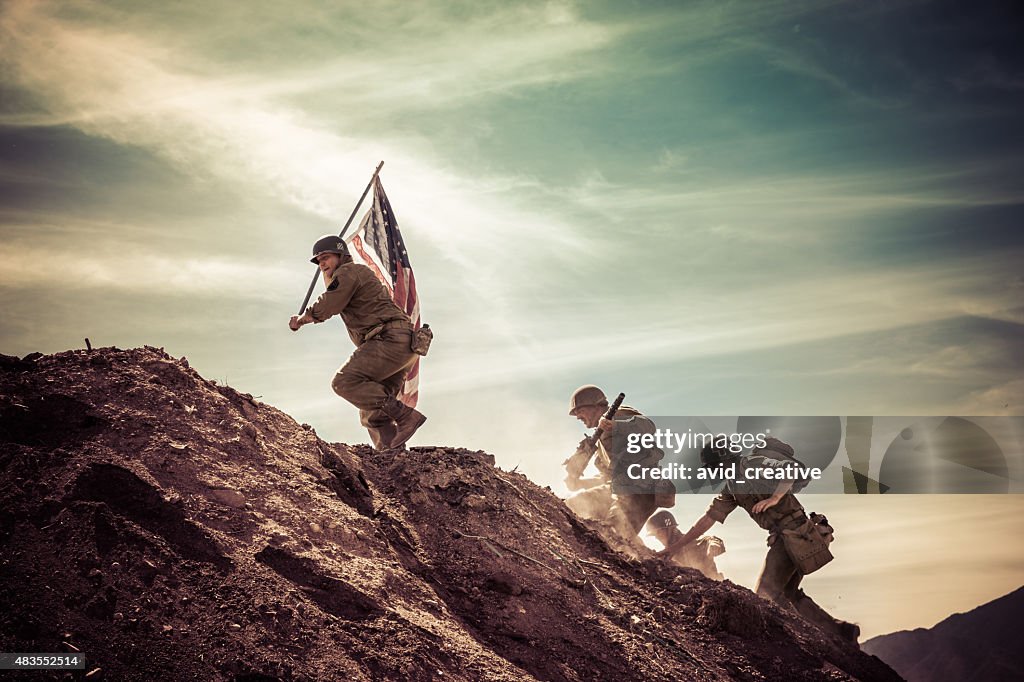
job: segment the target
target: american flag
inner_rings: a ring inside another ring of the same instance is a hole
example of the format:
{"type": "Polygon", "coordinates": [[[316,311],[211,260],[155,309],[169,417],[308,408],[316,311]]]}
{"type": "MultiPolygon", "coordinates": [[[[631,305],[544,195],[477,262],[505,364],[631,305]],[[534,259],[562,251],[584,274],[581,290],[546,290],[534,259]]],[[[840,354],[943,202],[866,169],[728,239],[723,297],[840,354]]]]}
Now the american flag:
{"type": "MultiPolygon", "coordinates": [[[[354,233],[346,239],[354,260],[369,266],[388,290],[396,304],[408,314],[417,330],[421,325],[420,309],[413,272],[398,224],[378,176],[374,181],[374,195],[373,204],[354,233]]],[[[408,371],[398,399],[410,407],[415,407],[418,399],[419,357],[408,371]]]]}

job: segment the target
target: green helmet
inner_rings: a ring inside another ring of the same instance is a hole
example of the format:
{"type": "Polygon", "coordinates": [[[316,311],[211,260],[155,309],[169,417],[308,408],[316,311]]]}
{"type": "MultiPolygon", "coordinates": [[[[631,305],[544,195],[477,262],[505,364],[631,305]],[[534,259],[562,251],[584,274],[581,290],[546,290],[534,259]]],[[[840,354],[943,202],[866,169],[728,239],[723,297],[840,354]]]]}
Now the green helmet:
{"type": "Polygon", "coordinates": [[[575,390],[570,399],[569,414],[575,416],[576,411],[579,407],[598,405],[604,407],[608,407],[608,401],[606,396],[602,390],[596,386],[592,385],[585,385],[575,390]]]}
{"type": "Polygon", "coordinates": [[[314,264],[317,264],[317,259],[321,254],[328,253],[333,253],[341,256],[348,255],[347,247],[344,241],[339,237],[335,235],[325,235],[317,240],[313,246],[313,256],[310,261],[314,264]]]}
{"type": "Polygon", "coordinates": [[[645,525],[645,529],[648,533],[652,533],[657,530],[677,527],[678,524],[674,516],[668,510],[660,510],[651,516],[647,521],[645,525]]]}

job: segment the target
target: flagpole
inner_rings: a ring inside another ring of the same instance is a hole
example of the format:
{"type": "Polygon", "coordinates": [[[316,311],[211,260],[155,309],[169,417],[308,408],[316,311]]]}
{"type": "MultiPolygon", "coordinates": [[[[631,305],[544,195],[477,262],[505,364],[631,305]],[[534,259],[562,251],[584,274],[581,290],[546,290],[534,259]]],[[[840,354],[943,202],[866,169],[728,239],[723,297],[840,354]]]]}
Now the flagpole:
{"type": "MultiPolygon", "coordinates": [[[[339,239],[343,238],[366,196],[377,177],[384,164],[383,159],[376,168],[369,182],[353,210],[339,235],[339,239]]],[[[302,315],[305,311],[314,289],[320,272],[318,268],[313,277],[304,300],[297,314],[302,315]]]]}

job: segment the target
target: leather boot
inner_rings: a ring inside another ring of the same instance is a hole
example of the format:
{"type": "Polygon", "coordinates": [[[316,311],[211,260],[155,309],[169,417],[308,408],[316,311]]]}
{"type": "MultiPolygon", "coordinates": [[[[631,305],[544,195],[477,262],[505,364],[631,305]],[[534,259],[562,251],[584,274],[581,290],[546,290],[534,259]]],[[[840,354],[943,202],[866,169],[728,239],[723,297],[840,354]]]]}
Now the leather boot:
{"type": "Polygon", "coordinates": [[[394,420],[396,425],[396,433],[389,446],[391,449],[403,447],[405,444],[426,420],[426,416],[413,408],[409,407],[390,395],[381,407],[382,411],[394,420]]]}
{"type": "Polygon", "coordinates": [[[395,423],[391,423],[374,427],[367,427],[374,449],[380,451],[386,450],[391,448],[391,444],[395,437],[397,430],[395,423]]]}

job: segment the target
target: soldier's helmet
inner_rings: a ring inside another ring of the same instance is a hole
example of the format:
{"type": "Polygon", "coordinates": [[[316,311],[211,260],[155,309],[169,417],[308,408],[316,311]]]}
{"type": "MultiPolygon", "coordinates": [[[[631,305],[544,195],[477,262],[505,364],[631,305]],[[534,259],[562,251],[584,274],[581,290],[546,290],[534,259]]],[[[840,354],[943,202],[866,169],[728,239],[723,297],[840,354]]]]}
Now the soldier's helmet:
{"type": "Polygon", "coordinates": [[[336,235],[325,235],[317,240],[313,246],[313,256],[310,261],[314,264],[317,264],[317,258],[324,253],[334,253],[343,256],[348,253],[346,244],[341,238],[336,235]]]}
{"type": "Polygon", "coordinates": [[[608,407],[608,402],[607,397],[601,389],[593,385],[584,385],[575,390],[570,399],[569,414],[575,416],[577,409],[581,407],[599,405],[603,407],[608,407]]]}
{"type": "Polygon", "coordinates": [[[765,446],[766,447],[754,450],[755,453],[765,450],[774,451],[791,457],[795,457],[795,452],[792,446],[774,437],[769,436],[765,440],[765,446]]]}
{"type": "Polygon", "coordinates": [[[677,527],[678,524],[673,514],[666,510],[660,510],[651,516],[647,521],[645,525],[645,530],[649,533],[653,533],[658,530],[677,527]]]}
{"type": "Polygon", "coordinates": [[[724,464],[730,463],[739,459],[739,455],[730,451],[728,447],[718,447],[709,442],[705,444],[700,453],[701,467],[708,469],[714,469],[724,464]]]}

